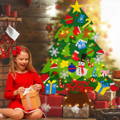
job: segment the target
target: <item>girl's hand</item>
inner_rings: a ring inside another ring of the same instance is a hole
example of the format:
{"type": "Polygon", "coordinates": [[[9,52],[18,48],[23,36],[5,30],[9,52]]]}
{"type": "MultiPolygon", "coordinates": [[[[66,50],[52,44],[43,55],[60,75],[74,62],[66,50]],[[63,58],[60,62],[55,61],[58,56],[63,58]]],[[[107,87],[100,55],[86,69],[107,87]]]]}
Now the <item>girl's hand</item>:
{"type": "Polygon", "coordinates": [[[25,90],[25,88],[23,87],[19,87],[17,90],[18,94],[23,93],[25,90]]]}
{"type": "Polygon", "coordinates": [[[35,84],[31,86],[33,87],[33,89],[37,91],[41,91],[39,90],[43,88],[42,87],[40,84],[35,84]]]}
{"type": "Polygon", "coordinates": [[[13,94],[16,95],[17,95],[24,92],[25,88],[24,87],[20,87],[16,90],[15,90],[13,94]]]}

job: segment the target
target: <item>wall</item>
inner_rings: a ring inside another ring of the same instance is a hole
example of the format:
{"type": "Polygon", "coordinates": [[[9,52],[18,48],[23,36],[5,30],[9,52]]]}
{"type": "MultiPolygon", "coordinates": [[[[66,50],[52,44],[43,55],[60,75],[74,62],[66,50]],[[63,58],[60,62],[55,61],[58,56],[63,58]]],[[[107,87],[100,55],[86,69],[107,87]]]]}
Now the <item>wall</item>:
{"type": "MultiPolygon", "coordinates": [[[[51,20],[50,22],[50,17],[49,17],[45,14],[46,10],[46,7],[52,4],[52,0],[33,0],[31,5],[29,7],[25,4],[25,0],[0,0],[0,4],[3,5],[9,3],[12,5],[12,10],[17,10],[18,12],[18,16],[22,18],[23,19],[21,23],[17,23],[16,29],[20,34],[20,35],[16,42],[19,45],[24,45],[28,47],[31,50],[33,58],[33,63],[35,67],[38,71],[39,72],[42,67],[43,63],[45,63],[45,61],[47,57],[47,49],[49,41],[48,40],[47,36],[47,32],[45,29],[46,24],[52,22],[51,20]]],[[[3,93],[7,76],[8,70],[8,65],[4,65],[1,60],[0,63],[0,107],[4,107],[7,105],[8,101],[4,100],[3,93]]]]}

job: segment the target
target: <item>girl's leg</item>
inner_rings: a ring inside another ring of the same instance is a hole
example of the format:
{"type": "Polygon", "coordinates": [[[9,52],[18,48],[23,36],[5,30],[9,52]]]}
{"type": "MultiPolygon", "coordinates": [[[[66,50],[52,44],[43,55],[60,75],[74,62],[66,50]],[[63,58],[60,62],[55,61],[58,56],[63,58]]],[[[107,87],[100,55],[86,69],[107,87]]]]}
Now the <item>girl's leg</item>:
{"type": "Polygon", "coordinates": [[[24,116],[24,114],[22,110],[20,109],[14,109],[16,110],[9,108],[0,108],[0,113],[1,113],[5,116],[11,118],[15,120],[19,120],[23,118],[24,116]]]}
{"type": "Polygon", "coordinates": [[[42,118],[43,114],[43,112],[39,109],[37,109],[37,110],[27,115],[26,116],[27,119],[32,120],[36,120],[42,118]]]}

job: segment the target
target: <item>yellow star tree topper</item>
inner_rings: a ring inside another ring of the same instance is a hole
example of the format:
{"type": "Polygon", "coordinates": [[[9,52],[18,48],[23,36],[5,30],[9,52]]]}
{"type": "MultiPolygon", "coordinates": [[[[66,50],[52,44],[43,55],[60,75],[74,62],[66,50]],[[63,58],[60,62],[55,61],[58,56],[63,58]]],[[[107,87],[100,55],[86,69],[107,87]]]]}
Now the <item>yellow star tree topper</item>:
{"type": "Polygon", "coordinates": [[[79,5],[77,0],[76,0],[75,4],[70,6],[75,9],[72,11],[75,12],[78,11],[76,12],[81,12],[80,9],[83,5],[79,5]]]}

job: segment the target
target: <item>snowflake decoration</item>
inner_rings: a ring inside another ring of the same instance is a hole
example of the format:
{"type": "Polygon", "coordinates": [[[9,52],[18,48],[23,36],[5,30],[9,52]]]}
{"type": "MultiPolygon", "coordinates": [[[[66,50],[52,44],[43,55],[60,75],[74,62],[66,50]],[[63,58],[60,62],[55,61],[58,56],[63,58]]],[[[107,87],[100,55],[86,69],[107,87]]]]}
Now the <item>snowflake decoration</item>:
{"type": "Polygon", "coordinates": [[[68,71],[62,71],[60,74],[60,78],[61,78],[65,79],[69,76],[68,71]]]}
{"type": "Polygon", "coordinates": [[[59,53],[58,48],[56,48],[52,47],[50,51],[48,52],[50,52],[52,57],[54,56],[57,57],[58,53],[59,53]]]}

